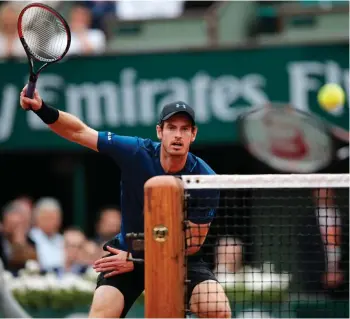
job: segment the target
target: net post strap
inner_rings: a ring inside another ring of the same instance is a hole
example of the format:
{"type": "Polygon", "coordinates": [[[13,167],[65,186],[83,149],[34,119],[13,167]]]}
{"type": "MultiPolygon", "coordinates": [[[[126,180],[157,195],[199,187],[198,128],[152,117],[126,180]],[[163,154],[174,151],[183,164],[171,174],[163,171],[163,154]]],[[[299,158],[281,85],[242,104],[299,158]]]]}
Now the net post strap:
{"type": "Polygon", "coordinates": [[[350,183],[350,174],[266,174],[264,175],[182,175],[181,178],[183,181],[185,189],[248,189],[271,188],[348,188],[350,183]]]}

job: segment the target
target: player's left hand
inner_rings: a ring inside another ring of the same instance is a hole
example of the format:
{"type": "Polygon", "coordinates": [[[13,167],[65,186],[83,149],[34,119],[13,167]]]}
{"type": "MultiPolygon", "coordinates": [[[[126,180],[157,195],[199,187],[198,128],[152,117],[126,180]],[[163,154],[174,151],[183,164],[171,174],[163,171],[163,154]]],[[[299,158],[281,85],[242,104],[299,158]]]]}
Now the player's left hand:
{"type": "Polygon", "coordinates": [[[113,254],[113,256],[105,257],[99,259],[94,263],[93,268],[98,272],[109,272],[103,276],[107,278],[134,270],[134,265],[132,261],[127,261],[127,252],[114,248],[107,246],[108,251],[113,254]]]}

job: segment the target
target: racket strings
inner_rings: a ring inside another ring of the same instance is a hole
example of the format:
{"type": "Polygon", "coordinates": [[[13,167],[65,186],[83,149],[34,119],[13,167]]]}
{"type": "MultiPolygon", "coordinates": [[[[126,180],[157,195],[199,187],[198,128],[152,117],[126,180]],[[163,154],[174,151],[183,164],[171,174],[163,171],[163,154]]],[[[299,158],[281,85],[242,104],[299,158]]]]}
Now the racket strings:
{"type": "Polygon", "coordinates": [[[63,55],[68,45],[68,36],[67,31],[61,20],[56,15],[44,8],[38,7],[32,7],[25,11],[22,20],[22,31],[24,39],[33,55],[37,59],[41,61],[48,62],[55,61],[63,55]]]}

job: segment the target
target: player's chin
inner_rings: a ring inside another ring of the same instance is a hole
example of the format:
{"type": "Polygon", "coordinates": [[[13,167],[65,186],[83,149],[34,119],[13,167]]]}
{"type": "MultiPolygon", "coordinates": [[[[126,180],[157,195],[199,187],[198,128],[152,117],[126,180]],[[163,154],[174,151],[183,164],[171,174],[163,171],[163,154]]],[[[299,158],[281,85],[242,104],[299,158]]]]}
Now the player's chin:
{"type": "Polygon", "coordinates": [[[168,150],[168,154],[172,155],[173,156],[182,156],[186,155],[187,152],[185,148],[182,147],[182,148],[177,149],[173,148],[169,148],[168,150]]]}

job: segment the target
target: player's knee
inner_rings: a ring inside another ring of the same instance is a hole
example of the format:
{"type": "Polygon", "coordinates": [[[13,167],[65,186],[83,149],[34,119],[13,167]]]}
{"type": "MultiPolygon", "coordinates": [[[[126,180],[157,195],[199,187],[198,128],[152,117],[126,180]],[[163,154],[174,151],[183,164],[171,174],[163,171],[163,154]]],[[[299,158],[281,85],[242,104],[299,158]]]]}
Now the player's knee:
{"type": "Polygon", "coordinates": [[[120,317],[124,307],[124,297],[122,293],[117,289],[111,286],[100,286],[95,291],[91,307],[89,314],[89,318],[118,318],[120,317]]]}
{"type": "Polygon", "coordinates": [[[201,318],[231,318],[231,310],[229,301],[221,285],[216,282],[212,281],[206,281],[196,286],[193,291],[192,296],[190,301],[190,305],[191,311],[201,318]]]}
{"type": "Polygon", "coordinates": [[[229,300],[225,294],[221,294],[220,298],[221,299],[217,300],[217,305],[215,310],[214,308],[214,313],[212,318],[231,318],[232,316],[232,314],[229,300]]]}
{"type": "Polygon", "coordinates": [[[209,312],[208,315],[209,318],[229,318],[233,317],[230,315],[232,315],[230,307],[226,305],[222,305],[224,306],[220,306],[213,312],[209,312]]]}
{"type": "Polygon", "coordinates": [[[206,306],[202,307],[198,306],[196,310],[195,308],[194,314],[195,312],[199,318],[231,318],[231,310],[229,305],[221,303],[222,304],[217,304],[211,303],[211,306],[210,304],[206,306]]]}

